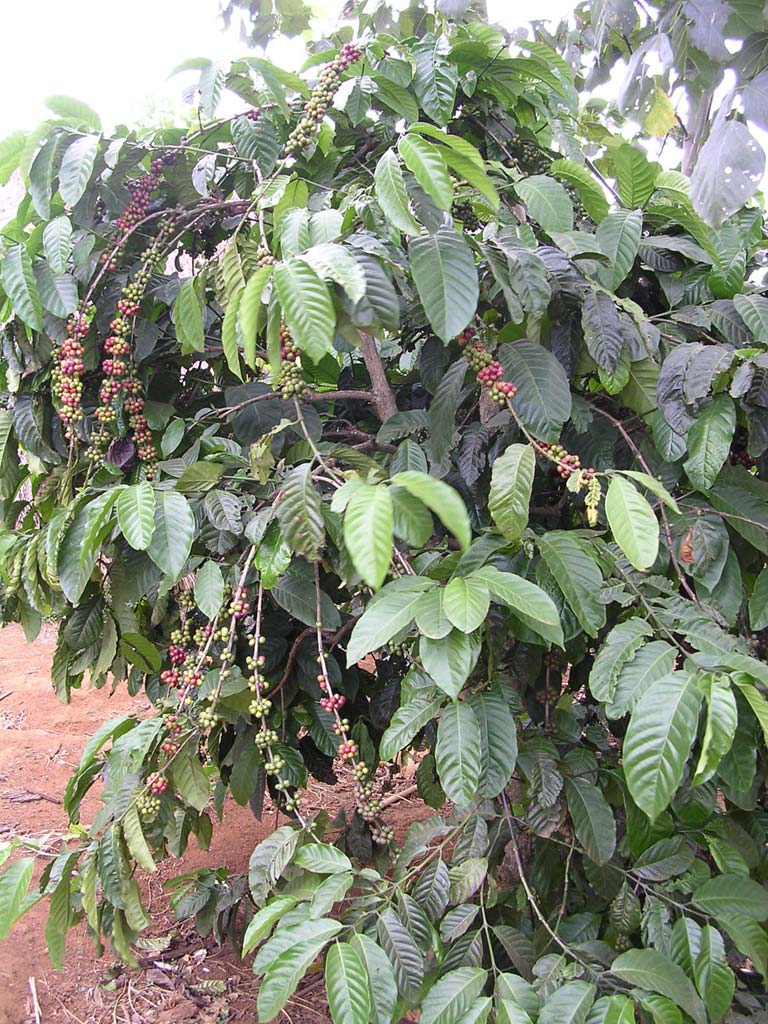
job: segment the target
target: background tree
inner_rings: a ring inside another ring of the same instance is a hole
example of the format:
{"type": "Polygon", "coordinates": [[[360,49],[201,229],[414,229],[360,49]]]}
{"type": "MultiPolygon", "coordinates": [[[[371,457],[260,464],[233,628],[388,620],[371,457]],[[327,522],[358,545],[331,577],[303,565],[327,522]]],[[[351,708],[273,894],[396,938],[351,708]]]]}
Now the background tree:
{"type": "MultiPolygon", "coordinates": [[[[330,38],[313,42],[301,75],[251,55],[226,68],[201,60],[196,126],[105,137],[90,107],[59,97],[46,124],[1,143],[2,175],[19,170],[28,191],[3,235],[2,610],[33,639],[45,615],[60,619],[52,682],[63,700],[88,674],[94,686],[115,679],[151,698],[156,715],[112,720],[93,736],[65,796],[73,828],[28,894],[34,861],[9,844],[0,885],[0,937],[35,898],[50,896],[50,957],[61,963],[67,926],[82,919],[126,961],[146,919],[135,872],[196,840],[205,847],[228,794],[260,815],[266,792],[289,818],[253,852],[248,877],[210,868],[178,881],[175,910],[255,956],[261,1021],[274,1019],[319,954],[335,1022],[390,1022],[419,1006],[422,1022],[707,1022],[758,1011],[768,962],[765,818],[768,555],[768,300],[765,296],[763,210],[738,170],[744,126],[734,96],[722,104],[689,178],[650,159],[620,108],[590,99],[583,67],[642,52],[630,76],[645,133],[686,136],[668,103],[695,64],[711,91],[729,58],[713,56],[711,3],[639,8],[613,0],[551,36],[515,42],[460,3],[350,15],[330,38]],[[431,809],[396,845],[382,800],[386,762],[415,754],[419,794],[431,809]],[[354,776],[356,811],[308,818],[300,800],[309,773],[332,784],[340,771],[354,776]],[[741,201],[705,189],[724,130],[741,201]],[[672,54],[659,81],[640,80],[640,65],[667,32],[672,54]],[[78,822],[81,797],[101,781],[102,810],[87,828],[78,822]],[[243,99],[241,116],[215,119],[223,89],[243,99]]],[[[763,12],[745,3],[717,23],[756,55],[738,83],[742,105],[765,73],[763,12]]],[[[278,30],[303,31],[303,5],[259,5],[258,42],[278,30]]]]}

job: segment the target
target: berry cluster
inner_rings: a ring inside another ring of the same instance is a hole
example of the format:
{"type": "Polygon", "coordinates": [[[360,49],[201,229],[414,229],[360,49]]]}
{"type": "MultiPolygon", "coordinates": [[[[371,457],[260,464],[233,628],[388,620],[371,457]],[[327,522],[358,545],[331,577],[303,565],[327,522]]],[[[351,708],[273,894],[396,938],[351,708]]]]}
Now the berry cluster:
{"type": "Polygon", "coordinates": [[[262,268],[269,265],[275,265],[278,261],[271,253],[266,244],[262,243],[258,246],[256,252],[257,264],[259,268],[262,268]]]}
{"type": "MultiPolygon", "coordinates": [[[[358,746],[354,741],[348,740],[344,740],[339,746],[337,752],[338,756],[343,760],[349,760],[355,757],[358,752],[358,746]]],[[[342,725],[338,732],[343,734],[344,730],[342,725]]]]}
{"type": "Polygon", "coordinates": [[[306,383],[303,379],[301,367],[301,351],[293,339],[287,327],[283,324],[280,329],[280,341],[281,369],[279,383],[284,398],[295,397],[300,397],[306,389],[306,383]]]}
{"type": "Polygon", "coordinates": [[[227,610],[229,616],[239,620],[243,618],[250,612],[250,603],[246,600],[247,596],[247,592],[245,588],[241,588],[238,593],[237,597],[230,603],[227,610]]]}
{"type": "Polygon", "coordinates": [[[301,120],[288,138],[285,149],[287,155],[291,155],[309,144],[313,139],[340,85],[343,72],[352,64],[359,60],[363,53],[362,49],[351,43],[347,43],[343,47],[338,56],[325,67],[305,106],[301,120]]]}
{"type": "MultiPolygon", "coordinates": [[[[327,711],[336,711],[342,709],[346,702],[346,695],[332,693],[328,696],[320,699],[320,706],[327,711]]],[[[317,681],[322,684],[324,681],[324,677],[320,674],[317,681]]]]}
{"type": "Polygon", "coordinates": [[[369,823],[375,822],[382,809],[382,801],[374,796],[373,783],[369,781],[357,781],[355,787],[355,792],[357,808],[363,820],[369,823]]]}
{"type": "Polygon", "coordinates": [[[756,461],[749,456],[748,452],[744,449],[736,450],[732,449],[729,454],[728,460],[731,465],[738,465],[750,471],[756,466],[756,461]]]}
{"type": "Polygon", "coordinates": [[[156,796],[162,795],[167,789],[167,779],[161,774],[156,772],[149,775],[146,780],[145,783],[150,793],[156,796]]]}
{"type": "Polygon", "coordinates": [[[547,173],[554,158],[541,146],[533,140],[518,136],[507,143],[507,147],[516,161],[521,171],[528,175],[547,173]]]}
{"type": "Polygon", "coordinates": [[[502,381],[503,369],[500,362],[494,359],[481,340],[476,337],[476,330],[469,326],[457,338],[458,345],[463,348],[465,358],[471,370],[475,373],[477,381],[487,390],[488,395],[493,402],[503,407],[517,394],[517,388],[513,383],[502,381]]]}
{"type": "Polygon", "coordinates": [[[452,207],[452,214],[455,219],[461,222],[465,231],[472,232],[479,230],[482,226],[473,209],[472,204],[468,201],[456,201],[452,207]]]}
{"type": "Polygon", "coordinates": [[[255,122],[259,120],[261,113],[261,106],[255,106],[245,112],[243,116],[250,121],[255,122]]]}
{"type": "Polygon", "coordinates": [[[73,425],[82,419],[82,396],[83,390],[82,375],[84,368],[83,360],[84,348],[82,341],[89,331],[89,322],[95,311],[91,304],[87,310],[79,310],[71,315],[66,324],[66,337],[56,352],[55,364],[52,373],[52,385],[60,419],[64,425],[65,436],[70,439],[73,435],[73,425]]]}
{"type": "MultiPolygon", "coordinates": [[[[557,472],[563,479],[567,479],[572,474],[582,469],[579,456],[568,452],[563,446],[557,443],[551,444],[542,441],[536,440],[537,453],[543,455],[555,463],[557,472]]],[[[582,478],[586,483],[593,477],[595,472],[594,467],[582,470],[582,478]]]]}
{"type": "Polygon", "coordinates": [[[136,808],[138,812],[144,819],[153,819],[161,808],[161,802],[159,798],[143,791],[136,799],[136,808]]]}
{"type": "Polygon", "coordinates": [[[117,245],[111,250],[105,250],[101,257],[101,262],[107,265],[110,270],[116,270],[116,259],[127,235],[146,215],[152,194],[160,184],[164,167],[176,162],[176,153],[169,152],[151,161],[149,173],[126,182],[126,187],[131,195],[129,204],[115,222],[117,230],[117,245]]]}

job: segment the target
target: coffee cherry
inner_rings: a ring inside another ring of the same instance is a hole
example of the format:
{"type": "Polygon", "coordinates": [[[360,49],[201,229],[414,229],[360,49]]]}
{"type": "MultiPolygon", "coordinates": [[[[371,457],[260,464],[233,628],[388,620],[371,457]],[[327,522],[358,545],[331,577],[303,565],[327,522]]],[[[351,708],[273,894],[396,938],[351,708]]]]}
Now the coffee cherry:
{"type": "Polygon", "coordinates": [[[341,82],[343,72],[362,57],[363,53],[362,49],[348,42],[342,48],[338,56],[326,66],[321,73],[318,82],[305,105],[302,117],[286,142],[285,151],[288,156],[293,154],[311,142],[323,120],[341,82]]]}
{"type": "Polygon", "coordinates": [[[153,773],[146,778],[145,784],[151,793],[156,796],[163,794],[167,788],[167,781],[165,777],[159,773],[153,773]]]}

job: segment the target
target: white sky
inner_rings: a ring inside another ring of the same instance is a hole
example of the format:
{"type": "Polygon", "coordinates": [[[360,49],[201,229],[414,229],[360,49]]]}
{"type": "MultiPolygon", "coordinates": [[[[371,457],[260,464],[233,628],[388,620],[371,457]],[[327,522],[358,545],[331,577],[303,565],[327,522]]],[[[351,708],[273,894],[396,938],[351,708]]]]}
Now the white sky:
{"type": "MultiPolygon", "coordinates": [[[[167,78],[172,69],[190,56],[229,60],[246,52],[234,29],[224,35],[219,28],[217,0],[34,0],[30,3],[6,0],[2,14],[3,53],[0,62],[0,138],[19,128],[31,128],[46,116],[44,98],[51,95],[70,95],[87,102],[100,113],[107,129],[121,122],[130,124],[146,116],[153,109],[183,109],[181,95],[186,76],[167,78]]],[[[535,18],[552,18],[556,20],[573,9],[574,0],[489,0],[490,19],[515,27],[535,18]]],[[[311,6],[335,12],[342,7],[343,0],[315,0],[311,6]]],[[[295,65],[301,60],[301,51],[291,63],[295,65]]]]}

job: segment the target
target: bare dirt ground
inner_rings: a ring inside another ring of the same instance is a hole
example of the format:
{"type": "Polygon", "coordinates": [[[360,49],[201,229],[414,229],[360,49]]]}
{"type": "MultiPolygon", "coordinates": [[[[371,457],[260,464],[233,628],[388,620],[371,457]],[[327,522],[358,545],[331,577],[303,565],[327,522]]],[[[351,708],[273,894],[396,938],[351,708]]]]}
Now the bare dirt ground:
{"type": "MultiPolygon", "coordinates": [[[[275,814],[267,807],[263,821],[256,821],[250,811],[229,801],[221,824],[215,824],[211,849],[204,853],[193,846],[183,858],[163,861],[158,872],[143,879],[145,902],[153,922],[148,935],[170,937],[168,946],[161,954],[141,954],[141,970],[126,970],[117,964],[109,951],[98,959],[83,926],[71,931],[63,972],[55,973],[47,959],[44,934],[47,906],[41,903],[28,913],[0,946],[0,1024],[231,1024],[255,1021],[258,984],[247,962],[239,961],[231,949],[200,940],[189,925],[175,923],[162,887],[168,878],[204,865],[245,870],[253,847],[275,828],[275,814]]],[[[114,694],[86,689],[74,692],[70,705],[60,704],[52,690],[49,672],[56,632],[47,626],[33,645],[27,645],[20,627],[10,626],[0,631],[0,840],[15,834],[41,836],[67,828],[61,798],[68,778],[91,734],[105,721],[126,712],[146,713],[150,706],[144,697],[130,698],[122,687],[114,694]]],[[[323,1024],[330,1021],[322,992],[322,975],[318,973],[303,984],[280,1018],[288,1024],[323,1024]]],[[[405,799],[388,818],[400,830],[421,815],[424,808],[405,799]]],[[[313,785],[308,800],[317,808],[336,805],[342,793],[313,785]]],[[[88,823],[98,807],[97,794],[83,802],[83,821],[88,823]]]]}

